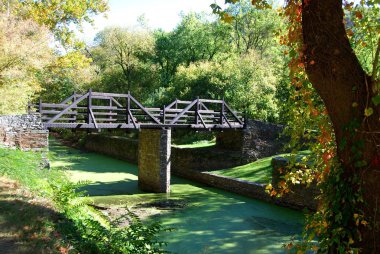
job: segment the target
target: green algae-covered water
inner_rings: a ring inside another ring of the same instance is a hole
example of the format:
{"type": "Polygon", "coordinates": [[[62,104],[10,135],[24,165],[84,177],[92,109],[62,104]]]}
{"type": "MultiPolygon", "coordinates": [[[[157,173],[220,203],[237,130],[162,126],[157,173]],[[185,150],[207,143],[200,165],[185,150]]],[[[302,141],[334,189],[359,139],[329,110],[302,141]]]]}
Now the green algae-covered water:
{"type": "MultiPolygon", "coordinates": [[[[67,167],[70,177],[73,181],[86,180],[92,181],[85,188],[96,204],[113,207],[124,206],[129,206],[166,200],[174,200],[183,205],[180,209],[161,212],[159,216],[147,216],[148,220],[160,220],[164,225],[176,229],[171,232],[162,233],[162,239],[168,243],[167,250],[181,254],[213,253],[236,253],[240,254],[261,253],[286,253],[281,244],[289,242],[292,237],[296,237],[301,233],[304,217],[302,213],[240,196],[179,178],[172,177],[171,195],[146,193],[138,190],[137,185],[137,166],[105,156],[94,153],[87,153],[64,146],[52,139],[50,141],[51,161],[52,167],[67,167]]],[[[153,211],[147,211],[148,215],[153,211]]]]}

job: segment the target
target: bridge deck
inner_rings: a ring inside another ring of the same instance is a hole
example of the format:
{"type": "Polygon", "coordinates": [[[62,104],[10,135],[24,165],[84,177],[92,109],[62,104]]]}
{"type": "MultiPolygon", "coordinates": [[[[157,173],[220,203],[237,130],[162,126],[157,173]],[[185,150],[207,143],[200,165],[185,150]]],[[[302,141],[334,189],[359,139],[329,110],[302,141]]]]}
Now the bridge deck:
{"type": "Polygon", "coordinates": [[[182,128],[205,129],[234,129],[243,128],[245,120],[242,113],[234,111],[230,108],[224,100],[219,100],[197,99],[190,101],[175,100],[170,104],[162,108],[153,108],[145,107],[134,98],[130,93],[126,94],[106,93],[93,92],[90,90],[85,94],[74,94],[60,103],[49,103],[29,104],[29,113],[34,109],[41,114],[43,123],[46,128],[96,129],[129,129],[152,128],[182,128]]]}

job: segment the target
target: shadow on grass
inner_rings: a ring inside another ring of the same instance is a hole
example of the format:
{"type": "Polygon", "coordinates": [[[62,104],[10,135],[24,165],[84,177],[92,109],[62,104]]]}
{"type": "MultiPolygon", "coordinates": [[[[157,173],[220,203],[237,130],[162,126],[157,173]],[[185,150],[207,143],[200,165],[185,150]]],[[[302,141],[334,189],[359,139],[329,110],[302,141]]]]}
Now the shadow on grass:
{"type": "Polygon", "coordinates": [[[2,254],[7,253],[17,254],[20,253],[49,253],[59,246],[56,235],[55,227],[57,222],[61,216],[51,209],[38,204],[34,204],[20,199],[6,200],[3,194],[0,198],[0,249],[2,254]]]}

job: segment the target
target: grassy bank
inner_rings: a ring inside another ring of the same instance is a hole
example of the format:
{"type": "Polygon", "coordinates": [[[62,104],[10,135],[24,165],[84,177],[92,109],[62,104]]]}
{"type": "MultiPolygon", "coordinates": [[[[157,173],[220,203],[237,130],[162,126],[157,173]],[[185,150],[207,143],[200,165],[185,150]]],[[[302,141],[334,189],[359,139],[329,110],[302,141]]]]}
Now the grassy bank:
{"type": "MultiPolygon", "coordinates": [[[[211,172],[218,175],[226,176],[238,179],[240,179],[263,184],[267,184],[271,182],[272,176],[272,172],[273,168],[272,167],[271,162],[274,157],[290,157],[290,154],[282,154],[274,156],[263,158],[251,163],[243,165],[216,171],[211,172]]],[[[296,158],[300,158],[306,155],[308,155],[311,153],[308,151],[300,151],[296,157],[296,158]]]]}
{"type": "MultiPolygon", "coordinates": [[[[163,227],[158,223],[154,223],[147,225],[143,224],[140,219],[131,213],[123,214],[123,223],[128,222],[125,227],[119,227],[120,220],[111,221],[101,213],[90,206],[90,200],[84,198],[82,193],[76,191],[82,184],[74,184],[69,181],[63,171],[58,168],[49,170],[41,167],[42,158],[41,153],[25,152],[0,148],[0,175],[3,182],[2,191],[10,191],[7,181],[17,184],[28,193],[26,197],[21,196],[1,195],[2,201],[5,205],[0,206],[0,222],[2,226],[4,236],[21,235],[19,229],[32,231],[33,238],[23,237],[9,240],[12,242],[19,242],[28,246],[40,246],[41,251],[36,253],[142,253],[161,253],[162,242],[156,237],[163,227]],[[45,200],[43,204],[39,203],[38,207],[47,213],[47,217],[41,216],[39,211],[28,205],[31,201],[27,197],[37,197],[37,199],[45,200]],[[18,207],[11,204],[20,202],[26,204],[21,207],[21,214],[17,215],[16,211],[18,207]],[[41,245],[36,243],[43,239],[53,239],[57,241],[43,241],[41,245]],[[53,234],[64,235],[62,242],[53,234]],[[15,225],[14,232],[6,225],[15,225]]],[[[14,249],[9,253],[18,253],[14,249]]],[[[14,243],[9,248],[16,248],[14,243]]]]}

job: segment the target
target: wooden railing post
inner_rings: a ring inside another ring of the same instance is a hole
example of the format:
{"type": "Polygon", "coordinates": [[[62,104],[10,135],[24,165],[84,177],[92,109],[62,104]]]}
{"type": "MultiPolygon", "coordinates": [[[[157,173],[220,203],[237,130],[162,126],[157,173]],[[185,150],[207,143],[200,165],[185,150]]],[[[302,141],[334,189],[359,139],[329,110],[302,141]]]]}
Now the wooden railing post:
{"type": "Polygon", "coordinates": [[[220,120],[220,124],[223,125],[224,123],[225,106],[225,104],[224,98],[223,96],[221,108],[220,120]]]}
{"type": "Polygon", "coordinates": [[[130,115],[130,106],[131,102],[130,95],[130,91],[128,91],[127,104],[127,110],[126,114],[127,112],[126,118],[127,116],[127,124],[129,125],[131,120],[130,115]]]}
{"type": "Polygon", "coordinates": [[[90,124],[92,123],[91,111],[92,105],[92,89],[89,89],[88,93],[88,97],[87,112],[87,123],[90,124]]]}
{"type": "Polygon", "coordinates": [[[163,110],[162,123],[165,124],[166,118],[166,107],[164,104],[163,110]]]}
{"type": "MultiPolygon", "coordinates": [[[[76,99],[76,92],[73,92],[72,104],[76,99]]],[[[74,118],[73,122],[74,124],[77,120],[77,115],[75,114],[74,113],[73,118],[74,118]]],[[[77,113],[77,110],[75,110],[75,113],[77,113]]]]}
{"type": "Polygon", "coordinates": [[[109,100],[110,112],[109,110],[110,115],[109,116],[110,122],[112,122],[112,112],[113,114],[112,108],[113,104],[112,99],[111,97],[109,100]]]}
{"type": "Polygon", "coordinates": [[[31,114],[31,106],[30,99],[28,99],[28,106],[27,110],[28,114],[31,114]]]}
{"type": "Polygon", "coordinates": [[[39,109],[38,109],[40,114],[41,114],[42,117],[42,100],[40,97],[39,102],[39,109]]]}
{"type": "Polygon", "coordinates": [[[198,125],[199,123],[199,116],[200,104],[199,97],[197,97],[196,107],[195,114],[195,124],[198,125]]]}

